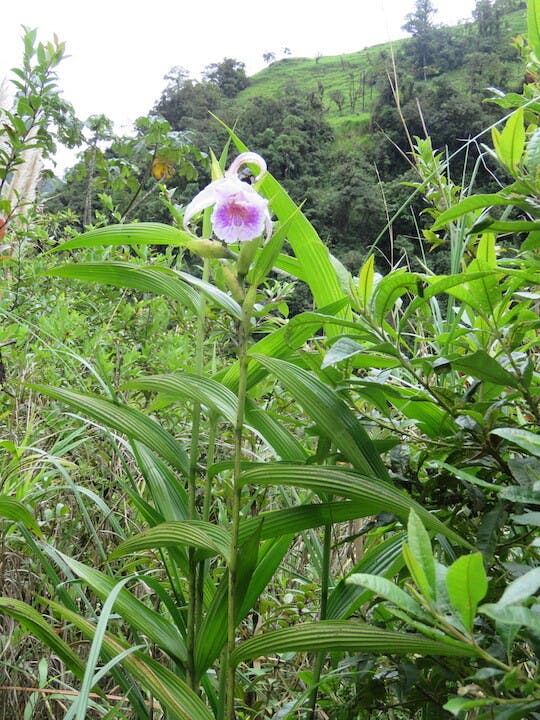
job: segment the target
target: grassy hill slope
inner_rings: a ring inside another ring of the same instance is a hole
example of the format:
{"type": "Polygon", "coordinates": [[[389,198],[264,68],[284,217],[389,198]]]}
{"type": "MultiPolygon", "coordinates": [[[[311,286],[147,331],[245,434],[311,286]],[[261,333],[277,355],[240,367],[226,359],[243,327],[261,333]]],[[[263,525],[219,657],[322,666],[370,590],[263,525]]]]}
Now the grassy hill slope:
{"type": "MultiPolygon", "coordinates": [[[[393,63],[400,67],[413,40],[409,38],[369,47],[354,53],[314,58],[286,58],[275,61],[266,68],[250,77],[250,85],[236,97],[235,106],[240,110],[257,97],[274,97],[280,93],[298,91],[312,96],[323,105],[327,118],[337,135],[361,132],[367,127],[371,107],[378,94],[380,83],[393,73],[393,63]],[[334,98],[336,93],[341,93],[342,105],[341,109],[334,98]]],[[[508,79],[511,83],[518,81],[522,73],[522,65],[518,60],[517,51],[512,54],[512,38],[526,31],[526,9],[519,9],[505,14],[501,19],[501,39],[489,52],[502,55],[508,79]]],[[[471,69],[462,66],[449,71],[440,71],[436,66],[432,68],[426,80],[415,80],[419,84],[429,84],[442,77],[448,78],[458,90],[466,91],[471,82],[471,69]]],[[[463,36],[476,36],[479,51],[486,54],[486,41],[479,37],[477,24],[472,21],[447,29],[447,39],[458,43],[463,36]]],[[[478,67],[479,78],[486,68],[478,67]]]]}

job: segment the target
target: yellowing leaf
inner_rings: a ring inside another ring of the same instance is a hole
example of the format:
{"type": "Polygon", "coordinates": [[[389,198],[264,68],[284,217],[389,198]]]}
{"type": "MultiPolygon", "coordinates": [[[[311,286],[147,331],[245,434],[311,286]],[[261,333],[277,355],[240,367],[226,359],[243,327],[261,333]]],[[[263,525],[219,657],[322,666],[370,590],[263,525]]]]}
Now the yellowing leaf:
{"type": "Polygon", "coordinates": [[[159,157],[154,159],[151,171],[154,178],[159,181],[164,180],[170,179],[174,174],[174,163],[171,161],[159,157]]]}

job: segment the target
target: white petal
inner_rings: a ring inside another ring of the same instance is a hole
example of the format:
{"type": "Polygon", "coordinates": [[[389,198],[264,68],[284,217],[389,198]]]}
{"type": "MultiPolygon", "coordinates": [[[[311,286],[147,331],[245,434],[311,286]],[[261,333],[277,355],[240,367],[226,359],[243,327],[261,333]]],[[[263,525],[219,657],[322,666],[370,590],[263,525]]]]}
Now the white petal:
{"type": "Polygon", "coordinates": [[[186,208],[183,221],[184,227],[187,231],[189,222],[193,216],[214,204],[217,198],[216,188],[215,185],[221,181],[215,181],[207,186],[193,198],[186,208]]]}
{"type": "Polygon", "coordinates": [[[258,166],[259,172],[254,180],[259,180],[267,170],[266,162],[260,155],[254,152],[245,152],[236,157],[225,174],[227,177],[232,176],[237,176],[240,167],[245,164],[254,164],[258,166]]]}
{"type": "Polygon", "coordinates": [[[273,232],[273,226],[270,214],[268,210],[266,210],[265,215],[266,238],[267,242],[270,238],[273,232]]]}

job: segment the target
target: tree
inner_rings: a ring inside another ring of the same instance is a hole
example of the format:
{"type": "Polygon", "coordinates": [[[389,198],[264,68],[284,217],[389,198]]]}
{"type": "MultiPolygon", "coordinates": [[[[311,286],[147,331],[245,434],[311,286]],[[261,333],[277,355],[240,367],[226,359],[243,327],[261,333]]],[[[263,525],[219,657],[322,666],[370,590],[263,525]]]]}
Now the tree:
{"type": "Polygon", "coordinates": [[[263,59],[266,64],[270,64],[274,62],[276,60],[276,56],[275,52],[267,52],[263,54],[263,59]]]}
{"type": "Polygon", "coordinates": [[[342,112],[345,102],[345,95],[341,89],[337,89],[330,92],[330,98],[336,105],[340,113],[342,112]]]}
{"type": "Polygon", "coordinates": [[[408,14],[402,28],[413,36],[412,48],[413,50],[413,60],[416,70],[426,79],[428,66],[432,65],[436,56],[435,27],[432,22],[431,16],[436,12],[431,0],[416,0],[415,11],[408,14]]]}
{"type": "Polygon", "coordinates": [[[216,112],[222,100],[222,95],[219,89],[215,84],[208,81],[200,82],[193,80],[183,68],[175,67],[165,77],[168,83],[153,109],[153,113],[163,116],[170,124],[174,130],[205,130],[209,124],[210,112],[216,112]]]}
{"type": "Polygon", "coordinates": [[[480,48],[488,49],[492,46],[493,40],[500,38],[501,32],[501,19],[498,6],[494,5],[490,0],[477,0],[473,13],[473,17],[476,21],[478,36],[478,44],[480,48]]]}
{"type": "Polygon", "coordinates": [[[234,98],[239,92],[247,87],[250,84],[245,71],[245,64],[235,59],[229,58],[224,58],[222,62],[207,65],[203,73],[203,77],[209,82],[215,85],[226,98],[234,98]]]}

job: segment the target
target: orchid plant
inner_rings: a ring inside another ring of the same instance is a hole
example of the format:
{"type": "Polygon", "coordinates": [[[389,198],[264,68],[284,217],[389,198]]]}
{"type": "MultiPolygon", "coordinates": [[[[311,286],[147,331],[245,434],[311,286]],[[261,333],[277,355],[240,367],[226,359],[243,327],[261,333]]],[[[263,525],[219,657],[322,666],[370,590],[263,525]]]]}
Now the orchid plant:
{"type": "MultiPolygon", "coordinates": [[[[121,686],[133,687],[125,673],[155,696],[172,718],[232,720],[239,715],[238,666],[254,658],[276,652],[305,651],[312,654],[313,670],[310,690],[305,699],[313,715],[326,652],[356,652],[367,646],[399,653],[420,652],[469,657],[472,649],[448,637],[439,640],[392,632],[349,620],[365,590],[347,590],[346,604],[332,602],[331,543],[333,523],[385,511],[394,512],[404,523],[413,509],[429,531],[441,533],[454,543],[467,544],[461,537],[392,484],[378,450],[352,407],[320,377],[298,364],[299,351],[325,323],[325,313],[291,327],[268,324],[262,338],[253,340],[253,330],[261,331],[266,320],[260,289],[272,269],[301,267],[319,306],[334,304],[329,336],[350,316],[333,260],[307,220],[265,169],[264,159],[246,149],[234,135],[240,153],[225,173],[214,159],[212,182],[185,209],[182,229],[156,224],[137,223],[96,229],[64,244],[60,250],[130,243],[181,245],[203,257],[202,278],[178,269],[139,267],[123,262],[80,262],[50,269],[53,276],[101,281],[166,295],[192,309],[196,319],[194,371],[134,378],[125,389],[157,393],[166,401],[191,402],[191,429],[188,446],[141,411],[120,402],[117,395],[107,398],[58,387],[35,386],[36,390],[64,402],[95,421],[125,435],[150,494],[134,500],[149,529],[121,541],[111,560],[142,551],[159,551],[163,561],[164,583],[151,579],[152,571],[118,579],[50,549],[60,570],[83,581],[105,602],[100,618],[83,619],[69,603],[47,602],[55,612],[93,640],[95,662],[83,670],[70,649],[29,607],[0,600],[2,608],[30,626],[57,652],[89,690],[101,675],[94,665],[100,655],[121,686]],[[271,581],[299,531],[323,527],[319,619],[250,637],[245,621],[271,581]],[[266,393],[269,373],[294,397],[315,426],[319,441],[302,443],[275,414],[257,406],[257,398],[266,393]],[[209,375],[206,357],[207,308],[214,304],[234,319],[236,357],[230,366],[209,375]],[[106,627],[113,608],[163,652],[170,664],[159,665],[143,647],[133,647],[106,627]],[[304,494],[300,507],[266,508],[253,500],[253,491],[271,486],[304,494]],[[149,581],[160,599],[161,612],[150,609],[126,586],[149,581]],[[233,440],[229,457],[217,456],[221,424],[228,424],[233,440]],[[237,171],[246,164],[257,169],[254,187],[240,180],[237,171]],[[265,442],[255,461],[245,452],[256,436],[265,442]],[[216,522],[215,501],[224,493],[226,513],[216,522]],[[202,237],[188,230],[199,213],[203,213],[202,237]],[[281,252],[286,237],[297,258],[281,252]],[[272,228],[270,211],[278,218],[272,228]]],[[[394,572],[398,555],[384,544],[373,549],[357,568],[359,572],[378,565],[381,572],[394,572]]],[[[84,718],[89,695],[82,692],[69,717],[84,718]]],[[[133,696],[134,708],[143,699],[133,696]]]]}
{"type": "MultiPolygon", "coordinates": [[[[138,376],[108,396],[43,385],[34,388],[120,436],[137,474],[128,494],[144,530],[123,536],[102,570],[36,541],[29,521],[24,529],[62,600],[43,599],[53,614],[92,641],[86,666],[57,628],[32,606],[0,597],[0,609],[27,626],[58,655],[81,682],[81,691],[65,718],[85,719],[91,692],[108,672],[113,674],[138,720],[149,717],[147,692],[171,720],[229,720],[269,716],[265,708],[251,708],[240,681],[255,660],[307,653],[311,666],[304,691],[288,708],[280,707],[281,717],[315,716],[328,655],[415,656],[426,688],[438,670],[466,695],[474,678],[476,698],[450,701],[446,709],[461,718],[470,708],[504,718],[523,716],[540,704],[532,649],[536,646],[538,570],[530,570],[501,593],[506,573],[526,551],[539,514],[528,510],[537,503],[538,441],[531,429],[538,426],[537,319],[532,285],[538,220],[526,221],[527,239],[507,263],[501,261],[494,233],[506,232],[507,222],[482,224],[484,204],[529,206],[515,194],[467,199],[437,215],[433,232],[464,216],[475,230],[466,257],[447,277],[397,270],[376,280],[373,254],[354,278],[332,257],[309,222],[256,155],[231,131],[230,136],[239,154],[229,166],[212,159],[212,181],[183,211],[171,206],[177,226],[140,222],[92,230],[60,246],[61,252],[111,245],[174,245],[201,256],[202,277],[177,267],[140,266],[123,261],[69,263],[49,270],[52,277],[102,282],[167,296],[194,316],[193,367],[167,374],[138,376]],[[298,535],[311,532],[318,542],[303,540],[317,568],[317,612],[287,625],[283,618],[260,629],[250,622],[298,535]],[[273,302],[265,304],[261,289],[273,271],[307,281],[314,299],[314,310],[272,324],[273,302]],[[333,541],[338,524],[374,517],[361,558],[346,570],[332,568],[333,541]],[[232,320],[235,354],[216,369],[209,360],[208,329],[211,312],[232,320]],[[155,418],[173,401],[185,405],[185,424],[168,430],[155,418]],[[137,407],[136,392],[159,397],[150,414],[137,407]],[[78,579],[103,602],[99,614],[76,583],[78,579]],[[480,496],[490,511],[481,517],[467,501],[480,496]],[[244,164],[256,169],[254,186],[239,177],[244,164]],[[271,506],[264,501],[271,489],[278,491],[271,506]],[[519,545],[515,553],[507,542],[509,532],[519,545]],[[202,215],[201,235],[190,230],[202,215]],[[285,413],[283,398],[292,399],[292,412],[285,413]],[[139,589],[152,596],[152,604],[141,599],[139,589]],[[495,632],[482,615],[496,622],[495,632]],[[449,310],[444,318],[439,297],[449,310]]],[[[520,114],[502,144],[512,154],[525,128],[520,114]]]]}

